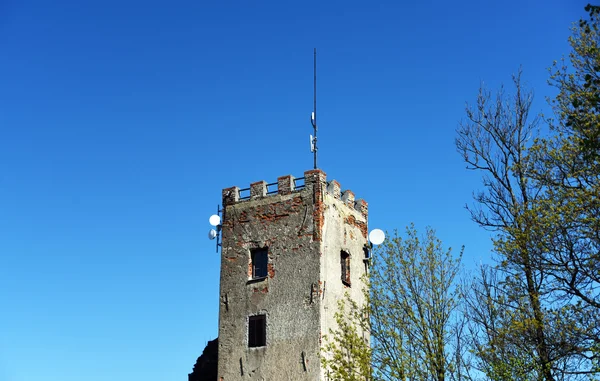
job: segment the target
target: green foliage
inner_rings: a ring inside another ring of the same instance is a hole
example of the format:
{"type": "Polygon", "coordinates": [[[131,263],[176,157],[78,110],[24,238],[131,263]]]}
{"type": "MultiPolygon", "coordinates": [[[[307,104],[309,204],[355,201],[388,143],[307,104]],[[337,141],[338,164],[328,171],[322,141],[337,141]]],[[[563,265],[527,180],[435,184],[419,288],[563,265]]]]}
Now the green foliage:
{"type": "Polygon", "coordinates": [[[457,346],[453,333],[457,306],[460,299],[459,292],[454,283],[459,270],[462,250],[456,259],[453,255],[451,249],[444,250],[433,229],[427,228],[425,235],[421,238],[412,224],[406,231],[406,238],[401,238],[396,231],[383,245],[374,250],[370,281],[371,291],[370,298],[373,346],[373,359],[375,374],[379,379],[394,380],[443,380],[459,372],[461,365],[454,354],[457,346]]]}
{"type": "Polygon", "coordinates": [[[324,354],[321,358],[322,365],[327,371],[329,380],[336,381],[371,381],[371,350],[368,338],[369,327],[367,313],[368,307],[359,305],[346,294],[344,299],[338,301],[338,310],[335,314],[335,320],[338,327],[323,338],[325,342],[324,349],[324,354]]]}
{"type": "Polygon", "coordinates": [[[597,163],[600,153],[600,54],[599,7],[588,5],[585,10],[589,12],[589,20],[581,20],[572,29],[572,35],[569,39],[572,51],[570,52],[568,63],[563,59],[560,63],[556,62],[550,70],[550,84],[560,90],[557,96],[552,102],[559,123],[553,124],[555,131],[571,139],[570,145],[575,149],[563,153],[577,156],[589,162],[597,163]]]}
{"type": "Polygon", "coordinates": [[[541,118],[529,114],[534,94],[522,86],[520,72],[513,77],[514,93],[509,96],[502,87],[496,95],[482,87],[473,106],[467,106],[466,117],[457,130],[456,145],[468,168],[482,174],[482,189],[474,194],[475,204],[467,208],[474,222],[494,234],[495,266],[482,266],[479,274],[459,289],[455,283],[460,261],[445,250],[430,228],[422,238],[411,225],[403,239],[396,234],[375,250],[369,280],[368,307],[358,306],[347,299],[336,316],[340,329],[332,332],[332,340],[326,348],[333,356],[323,362],[334,372],[333,380],[426,380],[565,381],[600,379],[600,6],[587,5],[589,17],[574,24],[569,41],[572,49],[567,59],[553,63],[549,83],[559,91],[551,101],[555,118],[548,120],[549,134],[541,138],[537,134],[541,118]],[[371,329],[371,342],[362,338],[362,332],[371,329]]]}
{"type": "Polygon", "coordinates": [[[600,315],[600,75],[600,7],[588,5],[589,20],[582,20],[571,29],[573,33],[569,40],[572,50],[569,56],[569,63],[555,63],[551,70],[550,83],[560,91],[552,103],[557,119],[549,121],[553,134],[545,139],[538,139],[531,155],[536,162],[535,177],[545,188],[545,199],[539,210],[539,218],[543,224],[540,229],[545,231],[545,248],[548,254],[543,258],[543,263],[550,271],[554,281],[554,287],[586,308],[592,308],[600,315]]]}
{"type": "Polygon", "coordinates": [[[534,179],[544,187],[543,199],[537,211],[538,228],[535,233],[544,249],[544,253],[538,259],[540,267],[544,268],[548,276],[547,283],[554,295],[562,301],[560,312],[567,329],[556,333],[556,340],[562,345],[561,350],[571,352],[578,361],[576,366],[567,370],[596,375],[600,374],[598,346],[600,342],[600,19],[600,7],[588,5],[589,18],[574,25],[569,40],[571,50],[567,61],[556,62],[550,70],[550,84],[559,90],[558,95],[551,102],[556,118],[549,121],[552,135],[544,139],[538,139],[532,150],[531,156],[535,163],[534,179]]]}
{"type": "Polygon", "coordinates": [[[507,98],[502,88],[495,99],[486,91],[481,89],[475,107],[467,108],[467,119],[458,130],[457,147],[469,168],[482,172],[484,190],[475,194],[476,206],[470,209],[473,220],[485,228],[495,232],[494,245],[498,258],[497,267],[484,269],[471,286],[468,310],[471,316],[470,335],[478,366],[491,380],[563,380],[596,379],[599,373],[600,311],[600,20],[600,7],[588,5],[589,19],[575,24],[569,41],[572,49],[568,61],[556,62],[551,69],[550,84],[558,89],[558,95],[551,101],[556,119],[549,119],[550,134],[540,139],[535,136],[538,119],[529,117],[532,95],[521,87],[520,74],[514,77],[515,95],[507,98]]]}
{"type": "Polygon", "coordinates": [[[507,278],[500,280],[504,274],[493,267],[487,266],[482,266],[478,275],[467,286],[469,291],[466,295],[465,311],[469,319],[468,329],[469,346],[476,359],[472,365],[485,375],[488,380],[499,381],[518,380],[522,381],[538,380],[541,374],[536,352],[531,339],[535,322],[530,313],[531,309],[525,292],[517,279],[507,278]]]}
{"type": "Polygon", "coordinates": [[[333,380],[387,380],[442,381],[448,379],[458,380],[466,378],[460,345],[462,338],[459,328],[457,307],[461,299],[455,280],[459,270],[462,252],[455,258],[450,249],[444,251],[441,241],[437,239],[433,230],[428,228],[424,237],[420,237],[414,227],[409,226],[404,239],[395,232],[384,244],[373,250],[372,260],[368,279],[363,279],[366,283],[365,297],[369,304],[361,307],[348,298],[340,303],[336,318],[339,329],[331,331],[324,348],[327,355],[323,356],[323,364],[329,371],[329,377],[333,380]],[[370,330],[371,346],[361,336],[365,330],[370,330]]]}

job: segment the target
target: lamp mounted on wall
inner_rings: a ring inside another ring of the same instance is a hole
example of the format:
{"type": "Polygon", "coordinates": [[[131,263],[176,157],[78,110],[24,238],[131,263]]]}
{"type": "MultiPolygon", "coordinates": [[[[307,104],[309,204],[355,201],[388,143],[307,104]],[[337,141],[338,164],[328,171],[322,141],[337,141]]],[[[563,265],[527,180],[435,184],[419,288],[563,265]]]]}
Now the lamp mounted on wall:
{"type": "Polygon", "coordinates": [[[367,262],[369,261],[371,254],[371,249],[372,249],[374,245],[378,245],[382,244],[385,240],[385,233],[380,229],[374,229],[369,233],[368,237],[369,241],[365,246],[364,249],[365,256],[364,261],[367,262]]]}
{"type": "Polygon", "coordinates": [[[216,239],[216,251],[218,254],[219,247],[221,244],[220,235],[222,228],[221,219],[221,215],[223,211],[218,204],[217,209],[217,214],[214,214],[209,217],[209,221],[210,225],[214,227],[209,230],[208,237],[211,241],[212,240],[216,239]]]}

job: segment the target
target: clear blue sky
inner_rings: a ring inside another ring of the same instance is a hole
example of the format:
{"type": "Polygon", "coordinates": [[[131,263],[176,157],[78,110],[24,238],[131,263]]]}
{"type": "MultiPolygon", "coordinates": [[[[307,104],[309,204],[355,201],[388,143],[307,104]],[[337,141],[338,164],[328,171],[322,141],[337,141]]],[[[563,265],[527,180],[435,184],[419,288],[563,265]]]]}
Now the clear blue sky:
{"type": "Polygon", "coordinates": [[[448,247],[466,246],[465,267],[490,257],[489,235],[473,224],[463,207],[479,184],[479,175],[467,171],[454,147],[455,128],[464,114],[465,102],[474,100],[481,81],[495,89],[522,65],[526,82],[536,90],[535,112],[546,108],[544,97],[553,93],[546,83],[548,66],[568,51],[569,25],[584,15],[585,1],[355,1],[74,1],[0,0],[0,381],[185,380],[207,341],[217,336],[219,257],[207,235],[209,215],[215,212],[223,188],[261,180],[272,181],[284,174],[299,176],[313,165],[309,148],[313,47],[318,48],[318,92],[320,169],[369,202],[370,228],[399,229],[414,221],[419,230],[430,224],[448,247]]]}

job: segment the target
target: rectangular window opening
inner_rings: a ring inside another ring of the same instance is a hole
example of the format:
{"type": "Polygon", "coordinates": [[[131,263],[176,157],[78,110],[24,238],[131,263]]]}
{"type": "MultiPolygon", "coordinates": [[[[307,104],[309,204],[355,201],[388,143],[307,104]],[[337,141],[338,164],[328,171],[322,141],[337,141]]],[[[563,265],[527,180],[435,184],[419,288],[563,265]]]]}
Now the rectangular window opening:
{"type": "Polygon", "coordinates": [[[254,316],[249,316],[248,333],[248,347],[259,347],[266,346],[266,315],[256,315],[254,316]]]}
{"type": "Polygon", "coordinates": [[[252,279],[258,279],[267,277],[268,271],[267,267],[268,265],[268,248],[260,248],[251,250],[252,279]]]}
{"type": "Polygon", "coordinates": [[[351,284],[350,279],[350,256],[349,252],[341,251],[340,260],[341,258],[341,277],[342,283],[348,286],[352,285],[351,284]]]}

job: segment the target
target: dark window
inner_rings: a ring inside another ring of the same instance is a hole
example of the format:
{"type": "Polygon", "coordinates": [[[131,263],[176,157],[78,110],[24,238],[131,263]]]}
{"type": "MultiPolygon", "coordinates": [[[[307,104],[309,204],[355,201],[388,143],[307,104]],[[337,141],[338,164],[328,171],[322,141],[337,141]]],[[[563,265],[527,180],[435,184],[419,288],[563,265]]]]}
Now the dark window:
{"type": "Polygon", "coordinates": [[[259,249],[253,249],[251,252],[252,274],[252,279],[263,278],[267,276],[268,252],[268,248],[261,248],[259,249]]]}
{"type": "Polygon", "coordinates": [[[266,345],[266,315],[256,315],[254,316],[249,316],[248,347],[260,347],[266,345]]]}
{"type": "Polygon", "coordinates": [[[344,284],[350,286],[350,254],[344,251],[341,251],[341,279],[344,284]]]}

